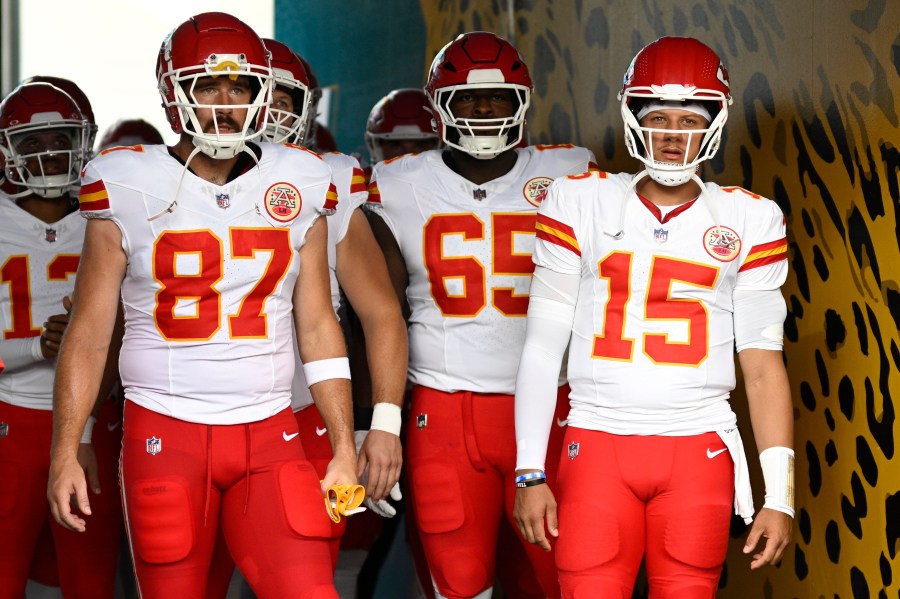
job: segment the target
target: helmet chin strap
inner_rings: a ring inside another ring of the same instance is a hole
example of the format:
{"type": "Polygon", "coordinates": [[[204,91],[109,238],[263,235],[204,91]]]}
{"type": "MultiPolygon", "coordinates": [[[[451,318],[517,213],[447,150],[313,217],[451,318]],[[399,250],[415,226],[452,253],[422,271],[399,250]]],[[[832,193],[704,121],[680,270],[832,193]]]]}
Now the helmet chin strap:
{"type": "Polygon", "coordinates": [[[645,169],[638,173],[634,176],[626,189],[621,203],[618,223],[616,227],[613,231],[608,231],[604,230],[604,234],[618,241],[624,237],[624,230],[625,216],[631,193],[635,190],[637,184],[650,173],[645,169]]]}
{"type": "Polygon", "coordinates": [[[459,146],[468,154],[478,159],[485,160],[492,159],[502,153],[507,138],[507,134],[495,136],[472,136],[459,134],[459,146]]]}
{"type": "MultiPolygon", "coordinates": [[[[690,181],[696,176],[696,172],[699,168],[699,165],[692,167],[689,166],[682,169],[674,170],[656,168],[648,165],[645,170],[653,180],[662,185],[670,187],[680,186],[690,181]]],[[[671,166],[671,164],[658,162],[659,165],[671,166]]]]}
{"type": "MultiPolygon", "coordinates": [[[[230,159],[246,149],[245,140],[239,140],[232,143],[215,144],[206,139],[196,136],[192,136],[192,141],[197,150],[214,159],[230,159]]],[[[192,152],[191,157],[195,154],[192,152]]]]}

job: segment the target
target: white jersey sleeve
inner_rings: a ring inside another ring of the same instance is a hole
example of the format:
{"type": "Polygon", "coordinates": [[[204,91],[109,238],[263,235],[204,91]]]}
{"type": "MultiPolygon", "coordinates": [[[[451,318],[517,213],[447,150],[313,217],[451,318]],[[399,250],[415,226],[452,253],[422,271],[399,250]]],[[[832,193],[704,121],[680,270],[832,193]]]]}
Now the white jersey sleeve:
{"type": "Polygon", "coordinates": [[[85,217],[110,219],[120,228],[128,264],[121,294],[125,310],[125,334],[120,359],[120,371],[127,398],[151,410],[187,421],[211,424],[233,424],[262,420],[288,406],[295,364],[292,296],[299,269],[299,252],[315,219],[336,209],[337,197],[329,167],[317,155],[302,148],[260,143],[259,163],[225,184],[217,185],[194,176],[162,146],[146,146],[103,154],[85,168],[80,203],[85,217]]]}

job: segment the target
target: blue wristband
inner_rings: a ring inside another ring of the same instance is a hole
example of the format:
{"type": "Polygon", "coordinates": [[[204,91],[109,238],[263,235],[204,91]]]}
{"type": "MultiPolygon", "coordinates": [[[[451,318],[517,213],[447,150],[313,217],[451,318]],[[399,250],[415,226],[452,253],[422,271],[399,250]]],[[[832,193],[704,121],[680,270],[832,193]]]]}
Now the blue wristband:
{"type": "Polygon", "coordinates": [[[523,482],[536,479],[546,479],[546,474],[543,472],[534,472],[516,476],[515,481],[517,483],[523,482]]]}

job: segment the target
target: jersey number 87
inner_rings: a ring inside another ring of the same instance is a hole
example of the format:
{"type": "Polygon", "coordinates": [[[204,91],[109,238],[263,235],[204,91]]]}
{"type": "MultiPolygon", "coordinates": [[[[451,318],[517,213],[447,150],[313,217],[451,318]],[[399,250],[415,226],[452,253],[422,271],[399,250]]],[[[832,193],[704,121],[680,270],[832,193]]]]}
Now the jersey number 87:
{"type": "MultiPolygon", "coordinates": [[[[221,327],[222,295],[215,287],[224,275],[224,252],[222,239],[210,230],[166,231],[161,234],[153,247],[153,274],[160,287],[157,292],[154,313],[155,323],[162,336],[168,341],[198,341],[211,339],[221,327]],[[194,274],[177,273],[178,256],[192,253],[197,256],[199,267],[194,274]],[[192,305],[193,314],[176,314],[176,308],[192,305]]],[[[289,229],[267,228],[230,228],[231,259],[255,259],[258,251],[270,254],[265,271],[250,291],[242,300],[237,313],[228,316],[229,337],[243,339],[266,338],[268,333],[267,317],[263,312],[267,298],[271,296],[290,267],[293,254],[289,229]]]]}

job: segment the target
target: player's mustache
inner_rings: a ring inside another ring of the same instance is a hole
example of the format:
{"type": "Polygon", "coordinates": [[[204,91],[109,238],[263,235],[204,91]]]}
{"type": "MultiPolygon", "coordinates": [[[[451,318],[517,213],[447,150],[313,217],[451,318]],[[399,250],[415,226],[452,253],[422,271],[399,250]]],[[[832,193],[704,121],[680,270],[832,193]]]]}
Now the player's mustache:
{"type": "Polygon", "coordinates": [[[225,127],[231,128],[232,130],[237,131],[240,129],[235,121],[229,117],[224,115],[221,115],[216,118],[210,120],[204,128],[204,133],[216,133],[218,126],[218,129],[225,127]]]}

